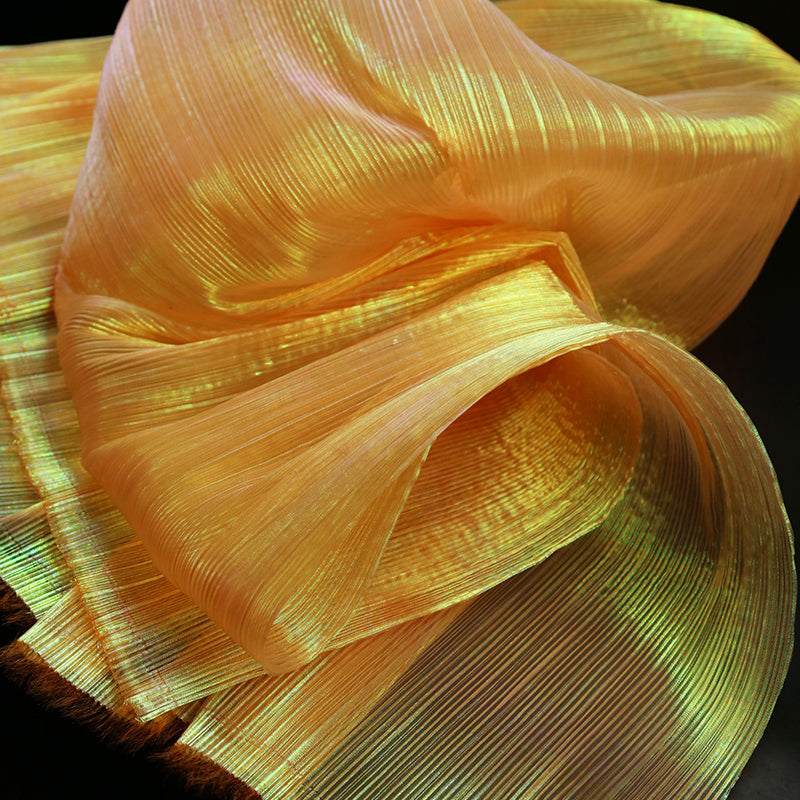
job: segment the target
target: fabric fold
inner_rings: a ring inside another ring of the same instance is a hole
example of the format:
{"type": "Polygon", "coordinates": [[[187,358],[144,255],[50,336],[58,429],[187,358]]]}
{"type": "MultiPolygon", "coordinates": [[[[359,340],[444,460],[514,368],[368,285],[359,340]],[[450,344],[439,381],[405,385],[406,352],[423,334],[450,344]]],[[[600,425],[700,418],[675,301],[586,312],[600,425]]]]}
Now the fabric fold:
{"type": "MultiPolygon", "coordinates": [[[[270,671],[285,671],[282,661],[307,637],[318,642],[307,650],[306,662],[324,647],[350,615],[370,578],[427,451],[442,429],[503,381],[565,352],[606,338],[612,329],[587,317],[543,263],[497,277],[396,329],[392,328],[183,421],[131,434],[84,453],[84,462],[144,539],[157,566],[270,671]],[[304,631],[303,610],[310,625],[321,609],[339,622],[325,634],[304,631]],[[286,638],[278,622],[283,605],[294,602],[295,643],[286,638]],[[233,433],[210,446],[211,433],[224,425],[233,433]],[[385,505],[381,495],[390,487],[402,504],[385,505]],[[349,603],[336,613],[336,594],[349,603]],[[336,570],[336,581],[324,578],[330,569],[336,570]],[[368,508],[367,525],[357,523],[368,508]],[[165,475],[173,476],[165,494],[165,475]]],[[[489,585],[509,574],[498,565],[489,585]]],[[[531,538],[531,531],[520,525],[515,536],[531,538]]],[[[595,524],[591,517],[580,522],[583,532],[595,524]]],[[[635,451],[636,424],[627,451],[635,451]]],[[[624,488],[624,468],[615,490],[624,488]]],[[[466,597],[466,587],[449,602],[466,597]]],[[[488,584],[473,583],[472,593],[488,584]]],[[[516,570],[531,564],[522,560],[516,570]]]]}
{"type": "Polygon", "coordinates": [[[6,666],[70,713],[107,724],[135,746],[152,747],[208,785],[277,798],[520,797],[724,798],[763,731],[788,666],[796,590],[791,532],[774,472],[752,424],[724,386],[686,351],[719,324],[748,289],[800,193],[800,65],[751,28],[706,13],[647,0],[313,0],[252,2],[131,0],[114,37],[0,50],[0,574],[34,625],[3,655],[6,666]]]}

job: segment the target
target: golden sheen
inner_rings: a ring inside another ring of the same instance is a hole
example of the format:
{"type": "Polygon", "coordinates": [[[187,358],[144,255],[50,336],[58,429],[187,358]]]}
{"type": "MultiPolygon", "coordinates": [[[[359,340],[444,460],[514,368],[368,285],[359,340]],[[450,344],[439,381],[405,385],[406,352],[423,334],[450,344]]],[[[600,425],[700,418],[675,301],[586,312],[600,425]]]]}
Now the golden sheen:
{"type": "Polygon", "coordinates": [[[687,351],[720,325],[751,285],[800,194],[800,65],[755,31],[713,14],[647,0],[404,0],[131,0],[113,37],[0,49],[0,178],[3,182],[0,251],[0,458],[3,474],[0,574],[36,622],[5,654],[79,708],[92,697],[120,738],[165,750],[178,767],[229,796],[359,798],[724,798],[765,727],[789,663],[795,591],[791,533],[772,467],[751,423],[723,384],[687,351]]]}

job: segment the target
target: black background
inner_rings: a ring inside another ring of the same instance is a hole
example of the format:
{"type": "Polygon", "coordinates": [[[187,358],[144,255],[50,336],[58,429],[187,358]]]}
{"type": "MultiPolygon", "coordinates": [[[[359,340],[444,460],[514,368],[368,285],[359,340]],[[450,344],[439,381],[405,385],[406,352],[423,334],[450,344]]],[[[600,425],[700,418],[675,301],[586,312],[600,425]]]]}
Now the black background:
{"type": "MultiPolygon", "coordinates": [[[[796,524],[800,517],[800,436],[798,432],[797,370],[798,316],[795,275],[800,253],[800,214],[796,209],[754,286],[734,314],[694,352],[724,380],[749,414],[764,441],[778,475],[790,519],[796,524]]],[[[181,798],[207,796],[184,788],[180,778],[142,756],[131,756],[114,744],[101,742],[94,733],[43,709],[0,676],[0,798],[34,800],[75,796],[86,798],[181,798]]],[[[763,739],[729,797],[733,800],[787,800],[800,796],[800,669],[796,657],[763,739]]],[[[5,7],[0,35],[2,45],[111,34],[125,3],[111,0],[96,5],[90,1],[81,3],[31,3],[5,7]]],[[[755,0],[746,3],[729,0],[694,0],[691,4],[734,17],[755,26],[790,54],[800,58],[800,43],[792,3],[782,0],[755,0]]]]}

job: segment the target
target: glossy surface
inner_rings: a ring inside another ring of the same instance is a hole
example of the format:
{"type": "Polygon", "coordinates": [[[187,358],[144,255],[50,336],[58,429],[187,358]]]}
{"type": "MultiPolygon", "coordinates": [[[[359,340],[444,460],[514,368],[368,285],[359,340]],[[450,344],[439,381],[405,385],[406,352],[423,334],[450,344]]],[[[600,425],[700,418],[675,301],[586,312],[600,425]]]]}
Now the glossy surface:
{"type": "Polygon", "coordinates": [[[468,2],[466,15],[403,19],[416,5],[310,13],[278,11],[270,21],[234,13],[216,21],[281,32],[283,46],[266,54],[241,31],[235,48],[211,47],[208,69],[235,87],[232,69],[249,58],[279,59],[264,78],[287,92],[293,110],[257,136],[260,156],[246,143],[253,126],[224,125],[230,146],[219,149],[203,120],[255,113],[252,92],[227,92],[222,106],[202,105],[214,86],[197,78],[196,99],[173,83],[147,79],[147,52],[159,76],[191,53],[178,43],[168,66],[153,32],[188,38],[204,16],[144,25],[156,7],[141,2],[128,11],[103,80],[95,129],[73,204],[58,286],[61,357],[81,421],[85,466],[127,518],[139,540],[78,463],[77,431],[56,359],[46,295],[64,212],[88,127],[55,127],[57,109],[89,107],[98,81],[94,74],[18,102],[19,135],[32,155],[16,173],[26,198],[10,243],[25,255],[26,272],[11,269],[3,390],[21,452],[78,586],[51,608],[59,626],[86,613],[102,637],[95,678],[71,672],[52,622],[37,623],[27,640],[80,687],[116,684],[144,719],[223,689],[198,710],[182,739],[264,793],[318,786],[339,796],[395,796],[398,779],[360,776],[359,751],[409,753],[405,791],[431,797],[457,784],[468,797],[510,786],[538,796],[603,795],[613,777],[626,796],[669,796],[702,785],[702,797],[724,794],[763,727],[788,657],[793,585],[788,529],[771,467],[751,426],[724,388],[679,347],[713,328],[751,280],[797,194],[797,64],[733,23],[639,3],[575,4],[597,29],[649,37],[653,14],[664,14],[648,62],[588,48],[568,4],[504,7],[522,29],[581,66],[578,70],[533,47],[496,9],[468,2]],[[399,636],[366,701],[353,713],[356,653],[399,636]],[[269,174],[270,142],[295,142],[302,135],[336,138],[294,167],[279,160],[298,185],[269,174]],[[504,103],[483,84],[518,91],[524,65],[542,125],[496,112],[504,103]],[[321,708],[304,673],[237,684],[266,670],[281,673],[349,642],[307,668],[339,688],[321,708]],[[411,723],[460,776],[439,787],[403,726],[411,723]],[[470,699],[508,721],[493,736],[460,730],[470,699]],[[542,168],[608,190],[590,212],[542,168]],[[395,94],[351,65],[368,44],[395,94]],[[296,743],[269,755],[279,708],[296,743]],[[458,621],[416,651],[434,612],[458,621]],[[380,58],[409,29],[421,32],[400,58],[380,58]],[[215,187],[176,171],[184,157],[189,169],[224,177],[215,187]],[[542,561],[471,605],[443,611],[542,561]],[[424,720],[425,698],[441,691],[440,717],[424,720]],[[492,663],[492,691],[475,677],[482,663],[492,663]],[[388,725],[402,738],[362,744],[388,725]],[[519,746],[535,759],[529,764],[502,760],[519,746]],[[525,744],[534,735],[550,743],[541,758],[525,744]],[[622,710],[601,732],[595,722],[614,706],[622,710]],[[461,653],[445,670],[437,646],[461,653]],[[495,597],[502,623],[481,611],[495,597]],[[547,604],[548,586],[559,587],[559,608],[547,604]],[[153,123],[182,137],[146,135],[153,123]],[[492,627],[512,638],[496,651],[492,627]],[[694,183],[704,202],[685,202],[694,183]],[[603,170],[616,156],[630,168],[603,170]],[[585,761],[567,755],[580,740],[585,761]],[[154,96],[131,89],[132,75],[154,96]]]}

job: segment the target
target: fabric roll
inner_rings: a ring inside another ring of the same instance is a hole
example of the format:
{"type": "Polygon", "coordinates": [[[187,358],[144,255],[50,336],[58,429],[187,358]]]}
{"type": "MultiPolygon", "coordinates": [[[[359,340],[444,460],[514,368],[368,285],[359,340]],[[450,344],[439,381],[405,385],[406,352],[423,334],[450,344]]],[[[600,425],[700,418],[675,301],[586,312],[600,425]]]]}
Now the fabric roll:
{"type": "Polygon", "coordinates": [[[753,29],[712,14],[648,0],[300,0],[296,2],[131,0],[113,37],[0,50],[0,204],[0,349],[3,606],[34,626],[4,653],[5,665],[58,707],[166,760],[193,781],[229,796],[359,798],[724,798],[764,730],[789,665],[796,591],[791,530],[774,471],[756,431],[727,388],[687,351],[718,326],[747,291],[800,194],[800,65],[753,29]]]}

